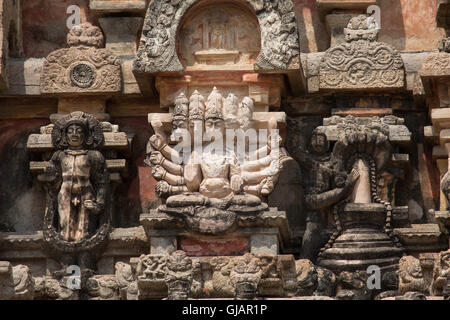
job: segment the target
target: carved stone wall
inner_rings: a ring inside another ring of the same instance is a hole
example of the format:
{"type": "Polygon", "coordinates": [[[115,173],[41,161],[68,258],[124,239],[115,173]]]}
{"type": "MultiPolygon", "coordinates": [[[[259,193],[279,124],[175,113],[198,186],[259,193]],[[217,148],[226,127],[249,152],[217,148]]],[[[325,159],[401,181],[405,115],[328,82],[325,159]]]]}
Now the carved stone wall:
{"type": "MultiPolygon", "coordinates": [[[[146,16],[140,44],[136,59],[133,68],[134,72],[141,73],[176,72],[182,72],[184,68],[179,60],[176,50],[176,45],[179,26],[185,14],[201,1],[197,0],[179,1],[151,1],[146,16]]],[[[300,51],[296,19],[291,0],[286,0],[274,2],[265,0],[260,1],[247,1],[247,5],[252,9],[258,20],[261,33],[261,51],[255,63],[255,70],[262,72],[290,70],[300,70],[300,51]]]]}

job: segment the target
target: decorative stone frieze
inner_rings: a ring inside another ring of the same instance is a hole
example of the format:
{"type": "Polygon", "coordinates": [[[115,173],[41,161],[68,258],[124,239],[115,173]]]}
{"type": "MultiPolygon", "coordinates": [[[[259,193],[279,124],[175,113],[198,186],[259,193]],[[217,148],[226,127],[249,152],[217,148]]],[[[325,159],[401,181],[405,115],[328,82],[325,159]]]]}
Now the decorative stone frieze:
{"type": "Polygon", "coordinates": [[[344,31],[346,43],[335,46],[327,50],[322,59],[320,66],[320,90],[381,89],[399,89],[404,87],[404,79],[405,75],[403,62],[401,57],[394,47],[388,44],[376,41],[379,30],[375,28],[371,19],[364,15],[360,15],[351,19],[344,31]]]}
{"type": "Polygon", "coordinates": [[[71,29],[67,36],[67,43],[70,48],[57,50],[49,54],[44,62],[41,77],[41,93],[46,95],[61,96],[68,96],[76,94],[81,95],[105,95],[120,92],[122,87],[121,74],[121,67],[119,58],[110,51],[106,49],[101,49],[104,42],[104,38],[102,32],[99,28],[88,23],[84,23],[71,29]]]}
{"type": "MultiPolygon", "coordinates": [[[[134,66],[134,73],[170,73],[183,72],[184,68],[179,60],[176,50],[177,33],[181,22],[188,11],[200,2],[199,0],[178,1],[174,0],[166,0],[162,1],[151,1],[146,16],[140,44],[134,66]]],[[[255,63],[255,70],[259,72],[280,72],[292,70],[300,70],[300,48],[296,18],[291,0],[284,0],[275,2],[267,0],[245,2],[252,9],[258,20],[261,31],[261,51],[255,63]]]]}

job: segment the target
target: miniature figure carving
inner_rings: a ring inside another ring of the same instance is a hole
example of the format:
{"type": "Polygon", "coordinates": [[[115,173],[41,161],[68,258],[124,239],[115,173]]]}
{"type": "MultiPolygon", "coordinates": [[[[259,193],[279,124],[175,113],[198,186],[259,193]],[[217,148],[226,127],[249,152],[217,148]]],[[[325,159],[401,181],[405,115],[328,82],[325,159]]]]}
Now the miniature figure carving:
{"type": "Polygon", "coordinates": [[[445,288],[449,286],[450,270],[450,250],[440,253],[438,259],[435,264],[433,272],[433,281],[432,286],[433,294],[439,296],[444,295],[445,288]]]}
{"type": "Polygon", "coordinates": [[[427,289],[423,275],[422,268],[420,264],[420,260],[415,258],[411,256],[405,256],[400,259],[399,264],[399,268],[398,272],[399,278],[399,288],[398,290],[401,295],[403,295],[408,292],[414,292],[427,293],[427,289]]]}

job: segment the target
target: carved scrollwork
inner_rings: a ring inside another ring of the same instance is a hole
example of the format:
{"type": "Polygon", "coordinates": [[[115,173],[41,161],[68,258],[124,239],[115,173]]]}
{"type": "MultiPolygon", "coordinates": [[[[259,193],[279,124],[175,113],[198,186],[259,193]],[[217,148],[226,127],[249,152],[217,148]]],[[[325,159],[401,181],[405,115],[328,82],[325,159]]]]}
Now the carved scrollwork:
{"type": "MultiPolygon", "coordinates": [[[[176,52],[176,38],[180,23],[188,10],[200,0],[177,1],[171,0],[158,1],[154,0],[150,2],[144,24],[141,40],[136,59],[133,66],[133,71],[141,73],[179,72],[184,70],[176,52]]],[[[254,9],[260,25],[261,30],[262,48],[255,64],[255,69],[263,71],[294,69],[300,69],[300,53],[299,40],[295,14],[293,10],[292,0],[273,1],[269,0],[253,1],[247,0],[248,4],[254,9]]]]}
{"type": "Polygon", "coordinates": [[[105,93],[119,92],[121,89],[121,74],[120,59],[108,50],[99,48],[103,43],[103,36],[100,29],[87,22],[81,25],[73,28],[69,33],[67,39],[70,48],[57,50],[49,54],[45,59],[41,79],[41,93],[46,94],[93,93],[105,93]]]}
{"type": "Polygon", "coordinates": [[[350,20],[348,27],[344,29],[345,38],[348,43],[344,43],[331,48],[327,50],[322,60],[320,67],[320,87],[324,89],[349,89],[373,87],[378,88],[402,87],[404,83],[404,68],[402,59],[399,53],[391,46],[385,43],[376,42],[376,37],[378,33],[378,29],[369,29],[367,25],[366,16],[359,16],[350,20]]]}

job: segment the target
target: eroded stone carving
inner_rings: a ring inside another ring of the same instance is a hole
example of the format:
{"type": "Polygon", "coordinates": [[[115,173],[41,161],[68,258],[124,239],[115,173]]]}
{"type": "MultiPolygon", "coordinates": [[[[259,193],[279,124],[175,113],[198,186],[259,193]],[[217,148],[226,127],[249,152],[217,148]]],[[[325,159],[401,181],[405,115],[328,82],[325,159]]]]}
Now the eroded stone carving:
{"type": "Polygon", "coordinates": [[[351,19],[344,31],[346,43],[338,45],[327,50],[322,60],[320,67],[320,89],[352,89],[375,88],[400,88],[404,86],[404,68],[402,59],[399,53],[390,45],[376,41],[379,29],[374,29],[370,27],[368,18],[364,14],[351,19]]]}
{"type": "Polygon", "coordinates": [[[168,300],[186,300],[189,296],[193,279],[193,274],[194,268],[192,260],[182,251],[178,250],[167,256],[166,261],[165,280],[167,285],[168,291],[168,300]]]}
{"type": "MultiPolygon", "coordinates": [[[[184,69],[178,58],[176,50],[176,39],[179,26],[186,13],[191,7],[199,2],[198,0],[189,0],[185,1],[171,0],[158,1],[154,0],[149,5],[144,24],[141,41],[133,68],[134,72],[143,73],[174,72],[180,72],[184,69]]],[[[291,0],[272,1],[268,0],[260,0],[258,1],[247,1],[256,14],[261,30],[261,38],[262,48],[255,64],[255,69],[260,71],[300,69],[300,57],[298,29],[291,0]]],[[[225,40],[220,24],[216,24],[212,31],[212,47],[224,48],[225,40]]]]}
{"type": "Polygon", "coordinates": [[[398,272],[399,278],[399,285],[398,290],[401,295],[403,295],[408,292],[412,292],[427,293],[428,289],[425,282],[421,265],[420,260],[411,256],[405,256],[400,259],[399,264],[399,268],[398,272]]]}
{"type": "Polygon", "coordinates": [[[30,135],[27,146],[30,151],[45,151],[43,157],[46,161],[29,163],[31,171],[37,174],[37,178],[43,185],[47,192],[47,203],[44,218],[43,234],[46,247],[51,255],[55,256],[63,265],[77,264],[82,268],[95,269],[94,259],[106,243],[111,228],[110,224],[111,216],[111,198],[114,186],[122,181],[119,174],[111,178],[111,174],[107,167],[112,161],[119,171],[126,165],[124,160],[116,164],[113,159],[106,159],[105,155],[112,157],[117,157],[117,153],[104,152],[113,149],[125,142],[124,146],[129,145],[124,133],[118,132],[118,127],[107,123],[101,123],[91,115],[81,112],[74,112],[59,118],[51,125],[45,127],[40,135],[30,135]]]}
{"type": "Polygon", "coordinates": [[[162,255],[141,255],[136,269],[137,280],[137,284],[139,291],[139,299],[150,298],[162,298],[167,296],[167,285],[165,281],[166,267],[166,257],[162,255]]]}
{"type": "Polygon", "coordinates": [[[30,300],[34,298],[35,282],[28,267],[24,265],[18,265],[13,267],[8,261],[0,261],[0,300],[30,300]]]}
{"type": "Polygon", "coordinates": [[[450,289],[448,288],[450,284],[449,282],[450,278],[450,250],[446,250],[448,251],[441,252],[435,264],[433,272],[432,291],[433,295],[440,296],[447,294],[448,297],[450,289]]]}
{"type": "Polygon", "coordinates": [[[235,288],[235,299],[246,299],[248,300],[253,299],[258,296],[258,286],[261,280],[262,273],[261,264],[260,260],[252,254],[248,253],[243,256],[238,258],[234,261],[234,266],[230,273],[230,279],[235,288]]]}
{"type": "Polygon", "coordinates": [[[52,246],[67,252],[72,252],[82,248],[86,250],[92,249],[105,241],[110,229],[108,201],[109,193],[109,177],[104,156],[98,150],[104,143],[104,137],[100,123],[93,116],[80,112],[75,112],[55,122],[52,132],[52,143],[58,150],[53,155],[43,174],[38,178],[48,184],[49,196],[49,202],[44,221],[44,236],[47,242],[52,246]],[[56,218],[58,222],[56,226],[54,223],[56,218]]]}
{"type": "MultiPolygon", "coordinates": [[[[336,230],[319,254],[318,265],[335,272],[364,270],[377,259],[384,258],[378,262],[385,268],[395,269],[402,252],[400,241],[392,235],[392,205],[387,201],[380,199],[377,188],[378,174],[382,172],[391,159],[392,147],[390,140],[394,135],[401,135],[404,140],[410,139],[410,133],[402,124],[402,120],[395,117],[387,117],[357,118],[350,116],[343,118],[334,115],[331,119],[324,119],[324,126],[316,128],[313,137],[312,149],[316,149],[322,153],[321,157],[315,156],[318,160],[307,154],[299,155],[300,162],[305,162],[303,166],[311,168],[309,164],[316,160],[318,169],[314,170],[310,189],[306,193],[306,203],[313,208],[318,207],[333,208],[336,230]],[[368,236],[378,245],[365,246],[361,241],[356,246],[351,243],[357,239],[368,239],[368,236]],[[326,155],[328,140],[335,142],[331,156],[326,155]],[[335,241],[339,241],[339,247],[334,247],[335,241]],[[358,258],[354,254],[354,250],[358,250],[358,258]],[[346,260],[353,262],[340,263],[346,260]],[[393,243],[386,245],[386,241],[393,243]]],[[[313,232],[320,232],[320,228],[315,228],[313,232]]]]}
{"type": "Polygon", "coordinates": [[[84,23],[72,28],[67,35],[67,41],[69,48],[56,50],[47,56],[44,63],[41,78],[41,94],[53,94],[66,95],[83,93],[92,94],[103,94],[119,92],[121,89],[121,74],[120,59],[109,50],[100,48],[103,44],[104,40],[103,34],[99,28],[88,23],[84,23]]]}

